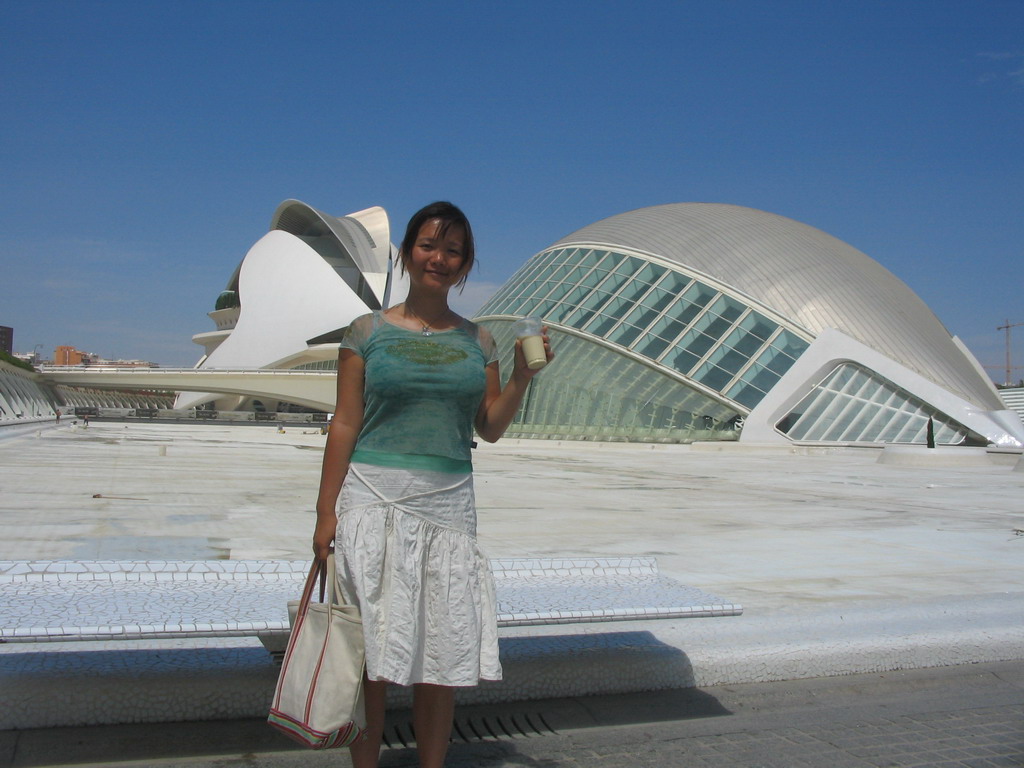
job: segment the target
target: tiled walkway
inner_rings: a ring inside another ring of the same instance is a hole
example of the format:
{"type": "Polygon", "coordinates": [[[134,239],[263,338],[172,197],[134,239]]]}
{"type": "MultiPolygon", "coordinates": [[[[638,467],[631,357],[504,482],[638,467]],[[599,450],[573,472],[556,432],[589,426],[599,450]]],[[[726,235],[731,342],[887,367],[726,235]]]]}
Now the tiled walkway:
{"type": "MultiPolygon", "coordinates": [[[[569,699],[513,705],[460,708],[457,712],[458,731],[449,752],[448,768],[676,768],[1019,768],[1024,765],[1024,662],[1006,663],[683,691],[569,699]],[[495,724],[521,723],[526,732],[509,737],[495,724]],[[484,721],[499,732],[499,739],[485,733],[484,721]]],[[[264,768],[349,768],[348,752],[313,753],[296,748],[258,720],[150,726],[140,725],[0,733],[0,768],[71,765],[162,766],[192,766],[264,768]]],[[[399,746],[384,752],[381,768],[402,768],[416,764],[414,749],[399,746]]],[[[408,733],[408,713],[396,712],[389,734],[408,733]]]]}
{"type": "MultiPolygon", "coordinates": [[[[880,719],[830,725],[798,726],[687,737],[682,726],[649,738],[640,738],[633,728],[628,742],[611,745],[592,745],[581,742],[524,758],[524,754],[495,755],[493,759],[480,754],[454,754],[450,766],[508,768],[521,765],[584,766],[591,768],[665,768],[670,765],[691,768],[848,768],[996,768],[1018,768],[1024,765],[1024,704],[880,719]]],[[[410,764],[402,761],[390,765],[410,764]]]]}

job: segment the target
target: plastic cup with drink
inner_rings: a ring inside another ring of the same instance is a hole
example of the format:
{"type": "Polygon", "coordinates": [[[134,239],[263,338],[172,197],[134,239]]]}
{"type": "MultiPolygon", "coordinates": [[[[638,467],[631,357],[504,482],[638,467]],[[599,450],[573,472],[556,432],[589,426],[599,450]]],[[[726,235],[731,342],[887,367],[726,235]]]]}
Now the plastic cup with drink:
{"type": "Polygon", "coordinates": [[[542,320],[537,317],[524,317],[515,322],[513,328],[515,336],[522,340],[522,347],[528,368],[535,370],[542,368],[548,363],[542,335],[542,320]]]}

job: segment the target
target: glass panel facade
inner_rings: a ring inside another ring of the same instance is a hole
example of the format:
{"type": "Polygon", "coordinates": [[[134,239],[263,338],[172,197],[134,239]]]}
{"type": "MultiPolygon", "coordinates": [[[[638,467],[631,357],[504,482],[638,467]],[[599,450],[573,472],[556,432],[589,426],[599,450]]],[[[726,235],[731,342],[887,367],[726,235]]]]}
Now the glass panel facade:
{"type": "MultiPolygon", "coordinates": [[[[685,386],[661,371],[680,373],[737,404],[731,415],[755,407],[810,343],[747,305],[743,301],[682,272],[633,255],[603,249],[556,248],[532,258],[477,314],[481,318],[498,315],[538,315],[551,323],[572,327],[650,360],[655,366],[650,369],[600,345],[585,344],[590,354],[616,368],[662,377],[668,390],[680,390],[685,386]]],[[[651,425],[663,417],[673,423],[677,420],[646,407],[619,417],[651,420],[651,425]]],[[[535,384],[538,393],[547,393],[554,371],[568,366],[560,359],[558,367],[535,384]]],[[[534,410],[527,415],[539,433],[541,424],[534,410]]]]}
{"type": "Polygon", "coordinates": [[[784,418],[775,427],[794,440],[818,442],[926,443],[928,419],[933,419],[936,444],[960,444],[968,438],[969,430],[944,414],[938,412],[893,383],[855,364],[847,363],[837,367],[784,418]]]}
{"type": "Polygon", "coordinates": [[[337,370],[337,364],[338,362],[336,358],[332,358],[332,359],[320,361],[301,364],[293,367],[291,370],[337,370]]]}
{"type": "MultiPolygon", "coordinates": [[[[506,435],[510,436],[622,441],[665,442],[690,442],[696,440],[734,440],[738,438],[739,412],[643,363],[625,357],[615,350],[564,332],[551,338],[559,362],[535,380],[506,435]]],[[[513,339],[510,321],[486,320],[481,322],[490,330],[503,354],[499,364],[506,382],[512,368],[513,339]]]]}

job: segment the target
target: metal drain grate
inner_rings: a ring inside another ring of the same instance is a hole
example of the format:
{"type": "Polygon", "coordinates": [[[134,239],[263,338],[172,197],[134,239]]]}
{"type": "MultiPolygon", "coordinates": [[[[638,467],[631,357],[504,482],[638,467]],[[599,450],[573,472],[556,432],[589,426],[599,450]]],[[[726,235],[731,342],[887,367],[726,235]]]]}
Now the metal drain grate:
{"type": "MultiPolygon", "coordinates": [[[[484,716],[477,716],[455,719],[450,742],[455,743],[475,743],[489,741],[528,738],[558,733],[550,725],[541,712],[484,716]]],[[[383,741],[388,748],[411,747],[415,746],[415,735],[411,720],[398,723],[388,724],[383,735],[383,741]]]]}

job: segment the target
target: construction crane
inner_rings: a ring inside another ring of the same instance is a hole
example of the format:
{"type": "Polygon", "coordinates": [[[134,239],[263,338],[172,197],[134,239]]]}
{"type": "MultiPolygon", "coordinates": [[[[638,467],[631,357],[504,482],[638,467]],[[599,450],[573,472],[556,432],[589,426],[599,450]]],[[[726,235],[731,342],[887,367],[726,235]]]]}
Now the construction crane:
{"type": "Polygon", "coordinates": [[[1011,378],[1014,368],[1011,364],[1011,328],[1024,326],[1024,322],[1012,323],[1007,319],[1003,325],[997,327],[997,331],[1005,330],[1006,339],[1005,340],[1005,375],[1004,384],[1009,387],[1012,383],[1011,378]]]}

